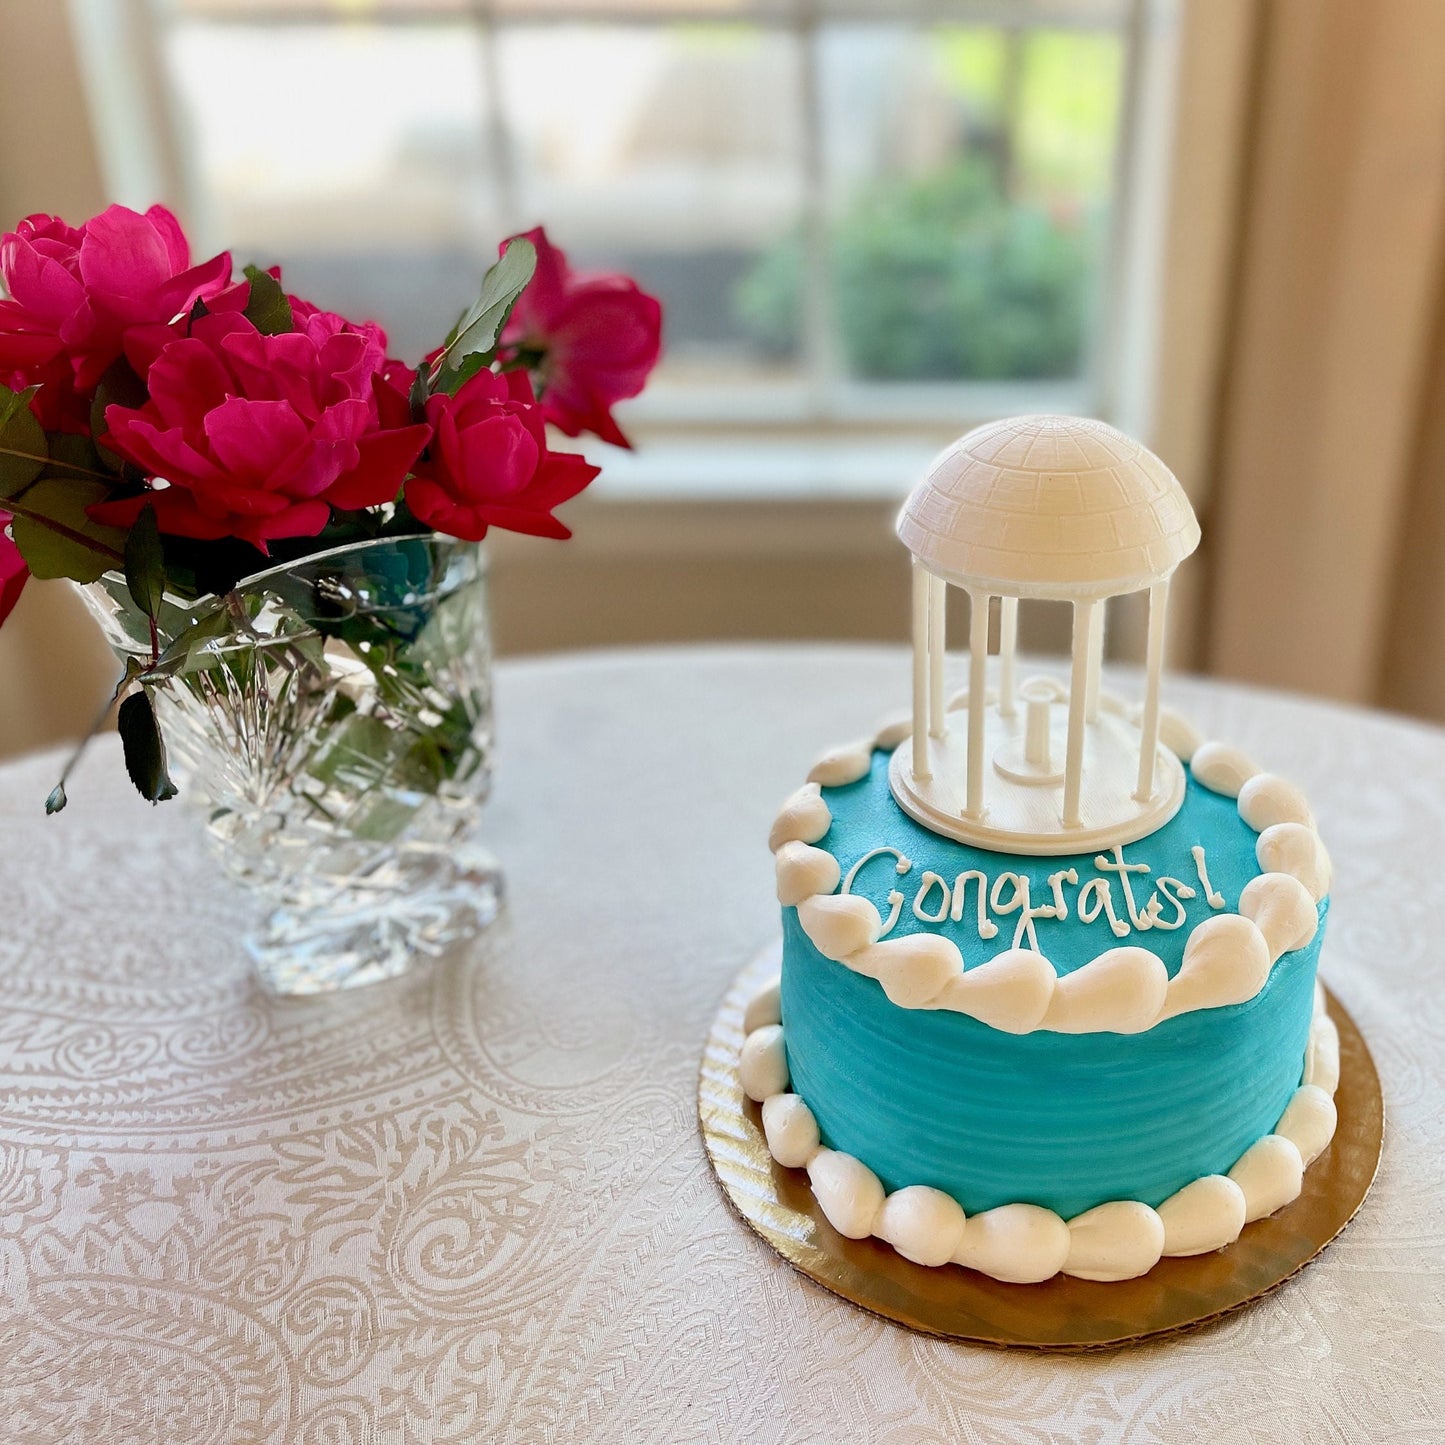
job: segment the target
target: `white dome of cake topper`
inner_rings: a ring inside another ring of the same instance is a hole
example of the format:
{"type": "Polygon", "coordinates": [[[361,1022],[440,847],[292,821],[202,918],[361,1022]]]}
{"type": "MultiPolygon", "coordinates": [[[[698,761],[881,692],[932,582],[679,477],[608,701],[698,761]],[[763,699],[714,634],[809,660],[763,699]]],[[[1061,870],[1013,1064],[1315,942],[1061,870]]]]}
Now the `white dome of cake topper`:
{"type": "Polygon", "coordinates": [[[930,572],[955,585],[1043,598],[1117,595],[1138,590],[1169,575],[1198,545],[1201,531],[1182,486],[1160,460],[1138,442],[1101,421],[1063,416],[1024,416],[977,427],[942,453],[906,501],[896,526],[900,539],[930,572]]]}
{"type": "Polygon", "coordinates": [[[1185,778],[1179,760],[1159,743],[1159,687],[1169,577],[1201,540],[1198,524],[1185,492],[1168,468],[1140,443],[1098,420],[1048,415],[1007,419],[976,428],[939,455],[903,505],[896,531],[913,556],[914,730],[894,755],[889,778],[899,805],[930,829],[988,849],[1063,855],[1133,841],[1162,825],[1182,804],[1185,778]],[[1137,727],[1101,704],[1099,690],[1107,598],[1149,590],[1147,687],[1137,727]],[[1043,677],[1015,687],[1017,604],[1029,599],[1068,600],[1075,610],[1069,684],[1043,677]],[[950,707],[944,696],[946,590],[950,584],[968,591],[971,601],[969,690],[950,707]],[[1000,597],[1000,658],[996,693],[988,689],[988,617],[992,598],[1000,597]],[[1067,723],[1054,716],[1054,703],[1067,703],[1067,723]]]}

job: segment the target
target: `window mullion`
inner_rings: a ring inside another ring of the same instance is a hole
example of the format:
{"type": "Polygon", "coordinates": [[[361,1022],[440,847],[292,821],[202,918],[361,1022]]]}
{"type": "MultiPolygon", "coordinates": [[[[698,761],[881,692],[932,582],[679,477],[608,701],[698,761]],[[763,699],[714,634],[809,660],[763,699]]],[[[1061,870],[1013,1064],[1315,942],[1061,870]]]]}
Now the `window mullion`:
{"type": "Polygon", "coordinates": [[[839,373],[833,321],[832,250],[829,239],[826,165],[824,140],[819,23],[816,0],[800,0],[794,29],[798,48],[802,187],[802,225],[804,246],[802,326],[802,339],[808,387],[808,407],[813,420],[828,419],[834,412],[834,394],[839,373]]]}
{"type": "Polygon", "coordinates": [[[1120,421],[1122,356],[1125,340],[1124,314],[1129,286],[1130,248],[1134,218],[1134,186],[1145,43],[1146,0],[1130,0],[1123,49],[1124,66],[1115,129],[1106,259],[1095,281],[1091,302],[1094,324],[1085,327],[1086,349],[1082,370],[1091,387],[1099,414],[1120,421]]]}
{"type": "Polygon", "coordinates": [[[472,20],[477,30],[482,64],[483,120],[482,150],[491,169],[503,233],[512,234],[524,224],[520,216],[520,200],[516,169],[513,158],[503,92],[499,29],[502,23],[496,14],[494,0],[473,0],[471,11],[472,20]]]}

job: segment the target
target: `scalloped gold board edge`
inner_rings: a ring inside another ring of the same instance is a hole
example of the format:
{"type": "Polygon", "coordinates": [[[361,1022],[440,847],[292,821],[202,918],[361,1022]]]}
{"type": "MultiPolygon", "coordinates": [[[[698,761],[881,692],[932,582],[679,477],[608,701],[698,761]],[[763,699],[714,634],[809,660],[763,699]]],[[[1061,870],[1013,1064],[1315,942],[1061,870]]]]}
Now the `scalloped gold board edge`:
{"type": "Polygon", "coordinates": [[[1074,1351],[1115,1348],[1200,1326],[1259,1298],[1289,1279],[1336,1237],[1362,1205],[1375,1176],[1382,1148],[1384,1113],[1379,1077],[1364,1038],[1335,995],[1326,989],[1328,1011],[1339,1029],[1341,1065],[1337,1131],[1328,1149],[1306,1169],[1301,1196],[1276,1214],[1247,1225],[1236,1243],[1208,1255],[1163,1259],[1146,1276],[1123,1282],[1092,1282],[1060,1276],[1041,1284],[1015,1286],[951,1265],[934,1269],[912,1264],[876,1238],[856,1241],[841,1237],[823,1218],[804,1171],[782,1168],[767,1153],[758,1106],[744,1097],[736,1075],[745,1003],[779,965],[780,945],[774,945],[743,968],[730,987],[707,1037],[699,1078],[699,1118],[704,1145],[725,1195],[744,1222],[787,1262],[820,1285],[859,1307],[919,1332],[1000,1347],[1074,1351]]]}

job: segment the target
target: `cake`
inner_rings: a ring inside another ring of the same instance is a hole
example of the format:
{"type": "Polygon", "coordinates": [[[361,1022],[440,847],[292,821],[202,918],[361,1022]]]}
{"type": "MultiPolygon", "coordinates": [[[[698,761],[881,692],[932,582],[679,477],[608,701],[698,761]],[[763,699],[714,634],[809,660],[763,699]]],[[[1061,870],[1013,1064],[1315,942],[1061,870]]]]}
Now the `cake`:
{"type": "Polygon", "coordinates": [[[1305,1171],[1333,1137],[1340,1047],[1315,976],[1328,908],[1330,864],[1303,793],[1224,741],[1206,739],[1159,700],[1169,578],[1200,540],[1185,492],[1159,458],[1112,427],[1076,417],[1024,417],[977,428],[942,454],[902,507],[897,532],[914,557],[912,713],[823,755],[777,816],[770,838],[783,917],[782,972],[748,1006],[738,1073],[778,1165],[803,1171],[829,1224],[847,1238],[877,1237],[920,1266],[964,1267],[1019,1284],[1065,1276],[1116,1281],[1148,1273],[1162,1257],[1217,1251],[1301,1193],[1305,1171]],[[1136,591],[1148,596],[1147,665],[1140,700],[1113,697],[1099,685],[1107,599],[1136,591]],[[1074,631],[1067,675],[1020,678],[1016,646],[1019,603],[1067,603],[1074,631]],[[947,695],[944,600],[951,585],[970,594],[967,686],[947,695]],[[997,656],[988,651],[992,599],[999,598],[997,656]]]}

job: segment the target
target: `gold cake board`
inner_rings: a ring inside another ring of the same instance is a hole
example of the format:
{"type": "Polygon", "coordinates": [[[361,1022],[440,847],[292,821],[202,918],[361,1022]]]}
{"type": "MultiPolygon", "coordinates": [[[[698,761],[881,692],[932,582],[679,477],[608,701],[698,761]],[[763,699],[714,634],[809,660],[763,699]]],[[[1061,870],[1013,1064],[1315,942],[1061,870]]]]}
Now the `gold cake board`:
{"type": "Polygon", "coordinates": [[[735,979],[714,1021],[703,1056],[699,1087],[699,1114],[704,1143],[724,1192],[745,1223],[796,1269],[851,1303],[920,1332],[997,1346],[1076,1351],[1116,1347],[1206,1324],[1278,1287],[1324,1249],[1358,1211],[1376,1174],[1383,1136],[1383,1102],[1377,1070],[1358,1028],[1335,996],[1327,992],[1328,1009],[1339,1030],[1341,1075],[1335,1098],[1339,1122],[1331,1145],[1306,1169],[1301,1196],[1274,1215],[1247,1225],[1234,1245],[1206,1255],[1163,1259],[1147,1274],[1131,1281],[1095,1282],[1060,1276],[1042,1284],[1014,1285],[951,1265],[933,1269],[913,1264],[878,1239],[849,1240],[827,1224],[802,1169],[786,1169],[771,1159],[762,1133],[760,1108],[745,1097],[737,1080],[745,1004],[779,967],[780,943],[753,960],[735,979]]]}

